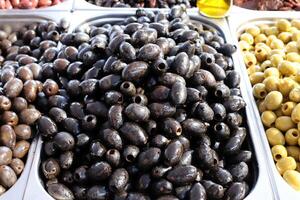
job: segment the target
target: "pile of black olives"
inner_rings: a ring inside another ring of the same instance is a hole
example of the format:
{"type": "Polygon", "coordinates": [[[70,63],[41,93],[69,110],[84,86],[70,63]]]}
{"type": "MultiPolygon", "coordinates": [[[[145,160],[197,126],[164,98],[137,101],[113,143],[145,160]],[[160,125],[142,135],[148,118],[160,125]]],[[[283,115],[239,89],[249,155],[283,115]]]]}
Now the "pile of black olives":
{"type": "Polygon", "coordinates": [[[50,61],[49,59],[55,58],[55,52],[58,52],[57,46],[59,39],[59,34],[64,30],[54,22],[44,22],[46,23],[32,24],[22,27],[17,30],[13,30],[12,26],[8,25],[4,25],[0,30],[0,66],[1,64],[0,83],[0,195],[15,184],[17,178],[22,172],[26,163],[27,156],[35,130],[35,123],[41,114],[35,107],[35,102],[38,93],[42,91],[43,87],[41,80],[44,63],[50,61]]]}
{"type": "Polygon", "coordinates": [[[171,8],[176,5],[181,5],[186,7],[187,8],[196,7],[196,0],[85,0],[88,2],[95,5],[103,7],[124,7],[124,8],[128,7],[132,7],[137,8],[135,7],[142,8],[171,8]]]}
{"type": "Polygon", "coordinates": [[[61,41],[64,45],[51,65],[44,68],[43,73],[44,88],[42,92],[38,93],[36,107],[45,114],[38,120],[38,129],[44,140],[40,169],[46,190],[54,199],[81,199],[100,200],[105,199],[148,200],[152,199],[165,200],[188,199],[194,200],[215,199],[243,199],[248,193],[253,181],[251,161],[252,155],[247,144],[244,114],[245,103],[241,96],[239,87],[240,75],[234,71],[231,56],[236,50],[234,46],[226,43],[217,31],[197,21],[190,20],[186,12],[179,6],[174,6],[168,13],[137,10],[136,15],[127,18],[119,24],[106,24],[81,28],[74,32],[61,35],[61,41]]]}

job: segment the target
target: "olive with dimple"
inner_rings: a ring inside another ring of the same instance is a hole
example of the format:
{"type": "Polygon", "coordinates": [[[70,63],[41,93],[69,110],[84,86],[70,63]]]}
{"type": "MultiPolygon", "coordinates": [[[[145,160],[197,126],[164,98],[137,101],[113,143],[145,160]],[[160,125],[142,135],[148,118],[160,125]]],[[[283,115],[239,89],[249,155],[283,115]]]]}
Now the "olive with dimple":
{"type": "Polygon", "coordinates": [[[96,181],[103,181],[109,178],[112,172],[112,168],[111,167],[107,162],[102,161],[94,164],[88,169],[87,174],[90,179],[96,181]]]}
{"type": "Polygon", "coordinates": [[[16,174],[16,175],[20,175],[22,172],[25,166],[24,162],[20,159],[18,158],[13,158],[11,161],[10,165],[9,166],[13,169],[16,174]]]}
{"type": "Polygon", "coordinates": [[[19,96],[23,88],[23,84],[21,80],[17,78],[14,78],[12,79],[7,82],[6,83],[3,88],[7,97],[12,98],[19,96]]]}
{"type": "Polygon", "coordinates": [[[161,154],[161,150],[158,148],[153,147],[148,149],[147,149],[139,154],[137,163],[138,163],[139,168],[146,170],[150,168],[159,162],[161,154]]]}
{"type": "Polygon", "coordinates": [[[23,158],[28,152],[30,147],[30,143],[25,140],[21,140],[17,142],[16,143],[16,144],[13,150],[13,156],[16,158],[23,158]]]}
{"type": "Polygon", "coordinates": [[[67,151],[63,153],[62,153],[59,158],[59,163],[62,169],[69,169],[73,163],[74,157],[74,153],[71,151],[67,151]]]}
{"type": "Polygon", "coordinates": [[[45,178],[50,179],[54,178],[58,176],[61,170],[59,164],[57,160],[51,158],[49,159],[48,159],[42,163],[42,171],[45,177],[45,178]]]}
{"type": "Polygon", "coordinates": [[[164,163],[168,166],[173,166],[177,164],[180,160],[183,154],[183,145],[179,142],[181,141],[176,140],[174,141],[169,143],[165,149],[164,154],[164,163]]]}
{"type": "Polygon", "coordinates": [[[167,180],[168,180],[172,183],[176,184],[177,185],[183,185],[191,183],[196,179],[197,173],[197,168],[191,165],[187,165],[185,166],[179,166],[175,167],[167,173],[167,180]]]}
{"type": "Polygon", "coordinates": [[[37,124],[39,129],[39,131],[43,136],[50,137],[54,136],[57,132],[58,131],[56,123],[51,120],[50,118],[43,116],[38,120],[37,124]]]}
{"type": "Polygon", "coordinates": [[[0,184],[5,187],[8,188],[9,188],[13,185],[14,185],[17,180],[17,178],[16,174],[11,167],[10,167],[6,165],[1,165],[0,168],[0,184]]]}
{"type": "Polygon", "coordinates": [[[138,124],[131,122],[126,122],[121,126],[120,130],[123,135],[131,144],[136,145],[142,145],[146,144],[148,140],[148,136],[144,130],[138,124]]]}
{"type": "Polygon", "coordinates": [[[124,191],[125,187],[128,182],[129,178],[128,172],[124,168],[120,168],[120,169],[115,170],[112,174],[109,181],[109,189],[113,192],[118,192],[124,191]]]}

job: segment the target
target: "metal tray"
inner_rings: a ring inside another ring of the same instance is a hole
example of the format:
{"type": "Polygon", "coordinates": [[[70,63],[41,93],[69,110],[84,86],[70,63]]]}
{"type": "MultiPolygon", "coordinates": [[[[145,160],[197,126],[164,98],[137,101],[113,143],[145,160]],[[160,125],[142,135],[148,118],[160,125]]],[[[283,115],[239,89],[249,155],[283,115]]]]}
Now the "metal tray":
{"type": "MultiPolygon", "coordinates": [[[[51,20],[59,22],[59,20],[65,16],[69,15],[65,12],[59,12],[55,15],[55,19],[53,15],[49,13],[49,14],[45,13],[41,15],[35,14],[37,13],[32,13],[29,15],[25,15],[21,13],[17,14],[10,14],[1,12],[0,15],[0,27],[1,25],[5,25],[7,24],[11,26],[16,30],[25,25],[34,23],[43,22],[48,21],[46,20],[51,20]]],[[[19,177],[16,183],[6,192],[2,195],[0,196],[0,200],[19,200],[23,199],[23,197],[25,190],[30,171],[32,163],[33,160],[35,156],[35,152],[37,144],[37,138],[34,138],[31,143],[31,146],[27,156],[27,158],[24,169],[22,173],[19,177]]]]}
{"type": "Polygon", "coordinates": [[[0,13],[12,14],[19,13],[25,13],[29,15],[30,15],[35,12],[39,12],[56,11],[71,11],[73,9],[73,5],[75,0],[65,0],[61,3],[53,6],[43,8],[29,9],[11,9],[7,10],[3,9],[0,9],[0,13]]]}
{"type": "MultiPolygon", "coordinates": [[[[254,177],[252,189],[246,198],[248,200],[254,200],[261,199],[262,193],[265,199],[274,199],[275,196],[270,185],[269,176],[266,166],[265,159],[262,155],[263,150],[259,136],[255,132],[257,129],[254,116],[251,110],[253,107],[247,106],[246,110],[248,129],[250,134],[248,135],[250,148],[253,152],[253,156],[255,160],[253,163],[253,173],[254,177]]],[[[107,23],[116,23],[122,21],[126,17],[134,14],[136,9],[128,11],[129,10],[119,10],[118,14],[110,14],[113,12],[102,12],[102,16],[98,11],[75,11],[72,16],[73,22],[70,27],[70,31],[84,28],[89,25],[99,25],[107,23]]],[[[47,200],[52,200],[52,198],[43,187],[43,182],[40,176],[40,172],[39,168],[43,141],[40,137],[37,145],[36,154],[33,162],[24,197],[24,200],[40,199],[47,200]]],[[[220,19],[208,20],[207,18],[200,16],[196,13],[189,13],[192,20],[200,21],[210,27],[215,29],[229,42],[231,42],[230,32],[226,20],[220,19]]],[[[245,86],[244,82],[241,82],[241,91],[247,105],[251,104],[250,103],[247,93],[245,93],[245,86]]],[[[238,58],[234,54],[233,59],[235,66],[239,64],[238,58]]],[[[240,72],[240,68],[236,67],[237,72],[240,72]]]]}
{"type": "MultiPolygon", "coordinates": [[[[248,94],[253,115],[254,115],[255,121],[257,128],[256,132],[261,141],[263,145],[263,151],[261,152],[265,158],[270,176],[271,183],[278,199],[289,200],[300,199],[300,193],[295,190],[285,182],[285,180],[281,177],[276,168],[272,156],[268,141],[266,136],[264,127],[260,119],[259,111],[256,105],[254,97],[252,93],[252,87],[247,74],[246,67],[243,60],[242,53],[239,51],[237,54],[238,59],[243,82],[244,82],[245,86],[245,93],[249,93],[248,94]]],[[[252,11],[248,10],[248,13],[242,14],[237,12],[232,14],[227,20],[230,27],[231,33],[233,37],[233,42],[238,45],[238,36],[244,31],[247,26],[251,25],[266,24],[270,24],[274,23],[276,19],[284,18],[287,19],[293,19],[300,18],[298,12],[293,11],[289,12],[279,11],[252,11]]]]}

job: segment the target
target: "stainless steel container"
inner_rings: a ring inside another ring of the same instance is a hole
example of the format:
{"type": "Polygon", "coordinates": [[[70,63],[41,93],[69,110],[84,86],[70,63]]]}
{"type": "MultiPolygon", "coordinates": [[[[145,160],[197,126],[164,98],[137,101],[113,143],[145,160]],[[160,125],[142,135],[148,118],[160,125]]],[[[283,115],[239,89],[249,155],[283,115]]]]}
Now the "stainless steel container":
{"type": "MultiPolygon", "coordinates": [[[[237,56],[237,62],[239,62],[238,66],[240,66],[240,72],[242,76],[242,79],[245,85],[245,93],[248,93],[250,104],[255,121],[257,127],[256,134],[263,145],[261,153],[266,161],[271,182],[275,192],[278,199],[289,200],[300,199],[300,192],[298,192],[288,185],[280,175],[275,166],[272,156],[270,147],[266,136],[264,127],[260,119],[260,115],[253,96],[252,91],[252,87],[247,74],[246,67],[244,63],[241,51],[238,51],[237,56]]],[[[228,18],[228,24],[229,24],[234,43],[238,45],[238,38],[241,33],[250,25],[267,24],[272,24],[278,19],[293,19],[300,18],[299,13],[294,11],[289,12],[275,11],[277,12],[267,11],[253,11],[236,7],[228,18]]]]}
{"type": "MultiPolygon", "coordinates": [[[[44,22],[48,20],[59,22],[63,18],[69,16],[68,12],[56,12],[55,16],[51,13],[46,13],[40,14],[36,12],[31,12],[29,16],[29,14],[20,13],[13,14],[9,14],[5,12],[0,12],[0,26],[7,25],[12,27],[17,30],[25,25],[35,23],[44,22]]],[[[34,138],[32,142],[31,141],[31,146],[27,156],[27,158],[24,169],[22,173],[15,184],[10,189],[0,196],[0,200],[19,200],[23,199],[24,194],[27,183],[35,153],[37,145],[38,138],[34,138]]]]}
{"type": "MultiPolygon", "coordinates": [[[[275,197],[269,179],[269,175],[267,171],[266,164],[261,141],[259,135],[255,133],[258,130],[252,110],[251,102],[246,91],[246,85],[242,81],[241,86],[242,94],[247,104],[246,113],[248,125],[250,149],[253,151],[254,160],[252,168],[253,168],[253,184],[252,189],[246,199],[249,200],[257,200],[262,198],[262,194],[265,199],[274,199],[275,197]]],[[[112,11],[104,11],[100,13],[97,11],[75,11],[72,15],[71,31],[77,29],[83,29],[90,25],[99,25],[107,23],[114,23],[121,22],[126,17],[134,14],[136,9],[128,10],[118,10],[118,14],[112,14],[112,11]]],[[[43,181],[41,180],[39,168],[41,157],[42,141],[40,137],[38,142],[35,156],[33,162],[24,197],[24,200],[29,200],[38,199],[49,200],[53,199],[46,191],[43,186],[43,181]]],[[[208,26],[215,29],[224,37],[227,42],[231,43],[232,39],[230,33],[227,22],[223,19],[209,20],[207,18],[199,16],[197,12],[188,12],[192,20],[200,21],[208,26]]],[[[234,65],[238,67],[239,63],[237,55],[233,56],[234,65]]],[[[241,68],[236,67],[237,72],[241,72],[241,68]]]]}

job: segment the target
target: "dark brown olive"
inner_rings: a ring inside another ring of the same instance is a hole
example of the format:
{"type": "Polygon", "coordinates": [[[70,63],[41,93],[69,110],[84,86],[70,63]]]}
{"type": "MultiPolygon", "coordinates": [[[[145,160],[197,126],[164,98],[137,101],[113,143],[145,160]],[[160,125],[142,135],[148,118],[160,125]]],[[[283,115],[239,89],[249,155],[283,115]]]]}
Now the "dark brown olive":
{"type": "Polygon", "coordinates": [[[215,181],[215,182],[224,186],[232,182],[233,180],[233,178],[229,171],[227,171],[227,170],[220,167],[217,167],[213,169],[210,172],[210,176],[212,176],[212,177],[215,181]]]}
{"type": "Polygon", "coordinates": [[[124,95],[129,96],[134,96],[136,93],[136,89],[133,83],[128,81],[125,81],[121,84],[120,89],[121,91],[124,95]]]}
{"type": "Polygon", "coordinates": [[[205,144],[207,143],[203,143],[199,145],[197,151],[195,152],[197,155],[198,160],[199,158],[199,165],[206,168],[210,168],[214,166],[216,164],[213,155],[212,150],[209,145],[205,144]]]}
{"type": "Polygon", "coordinates": [[[7,165],[11,164],[12,160],[13,153],[10,148],[9,148],[5,146],[0,146],[0,165],[7,165]]]}
{"type": "Polygon", "coordinates": [[[36,81],[32,80],[29,80],[24,83],[23,91],[25,99],[29,102],[34,102],[36,100],[38,91],[38,85],[36,81]]]}
{"type": "Polygon", "coordinates": [[[87,131],[91,131],[95,129],[97,125],[97,119],[95,115],[93,115],[89,114],[91,115],[86,115],[81,121],[81,126],[82,130],[87,131]]]}
{"type": "Polygon", "coordinates": [[[187,71],[188,73],[189,60],[188,55],[184,52],[180,52],[182,53],[177,54],[172,65],[172,69],[174,69],[177,74],[182,76],[186,75],[187,71]]]}
{"type": "Polygon", "coordinates": [[[27,140],[31,138],[32,134],[31,127],[27,125],[24,124],[20,124],[14,127],[14,129],[15,135],[16,133],[16,138],[20,140],[27,140]]]}
{"type": "Polygon", "coordinates": [[[120,92],[116,91],[109,91],[105,93],[105,103],[110,105],[119,104],[123,103],[123,96],[120,92]]]}
{"type": "Polygon", "coordinates": [[[138,167],[143,170],[147,170],[149,169],[159,162],[161,154],[161,150],[158,148],[152,147],[140,153],[138,157],[138,167]]]}
{"type": "Polygon", "coordinates": [[[92,142],[90,146],[90,155],[91,155],[93,159],[98,159],[102,157],[103,157],[103,156],[106,152],[106,148],[103,144],[99,143],[101,142],[96,140],[92,142]]]}
{"type": "Polygon", "coordinates": [[[162,127],[164,132],[168,136],[173,138],[178,136],[181,135],[182,131],[182,128],[179,122],[172,118],[168,118],[164,119],[162,127]]]}
{"type": "Polygon", "coordinates": [[[137,57],[139,60],[148,61],[152,61],[157,60],[161,53],[161,50],[159,46],[158,45],[149,43],[150,44],[146,44],[140,48],[138,54],[137,53],[137,57]]]}
{"type": "Polygon", "coordinates": [[[141,46],[141,45],[149,43],[155,43],[155,42],[157,38],[157,31],[155,29],[149,28],[142,28],[137,30],[133,33],[132,38],[133,43],[141,46]]]}
{"type": "Polygon", "coordinates": [[[131,122],[125,122],[121,128],[120,129],[121,132],[126,139],[127,140],[131,143],[129,144],[137,145],[137,146],[146,144],[148,139],[148,135],[146,133],[138,124],[131,122]]]}
{"type": "Polygon", "coordinates": [[[207,198],[205,188],[200,184],[202,183],[195,183],[192,187],[189,193],[189,199],[192,200],[206,200],[207,198]]]}
{"type": "Polygon", "coordinates": [[[69,108],[69,112],[71,116],[77,119],[82,120],[85,116],[84,109],[82,104],[78,102],[74,102],[70,104],[69,108]]]}
{"type": "Polygon", "coordinates": [[[140,152],[138,147],[137,146],[129,145],[125,147],[123,151],[123,156],[126,161],[130,163],[134,161],[137,157],[139,153],[140,152]]]}
{"type": "Polygon", "coordinates": [[[244,179],[248,176],[249,170],[248,166],[245,162],[241,162],[239,163],[228,167],[228,169],[232,176],[234,181],[240,182],[244,181],[244,179]]]}
{"type": "Polygon", "coordinates": [[[53,66],[56,72],[57,71],[58,73],[62,73],[66,71],[70,63],[67,59],[61,58],[57,58],[59,59],[54,60],[53,64],[54,64],[53,66]]]}
{"type": "Polygon", "coordinates": [[[186,165],[188,166],[179,166],[175,167],[171,170],[169,171],[167,175],[167,179],[172,183],[178,185],[184,185],[188,184],[192,182],[196,179],[197,173],[197,168],[191,165],[186,165]]]}
{"type": "Polygon", "coordinates": [[[73,175],[74,177],[74,179],[77,183],[82,184],[86,183],[88,179],[87,174],[87,168],[89,167],[85,166],[81,166],[77,168],[76,168],[73,175]]]}
{"type": "Polygon", "coordinates": [[[165,73],[158,77],[158,82],[162,84],[163,85],[170,87],[172,87],[172,86],[175,82],[179,82],[186,83],[184,78],[183,77],[178,75],[178,74],[168,72],[166,73],[165,73]]]}
{"type": "Polygon", "coordinates": [[[152,184],[152,190],[154,194],[158,196],[166,194],[170,194],[172,192],[173,188],[173,187],[172,183],[164,179],[161,179],[157,181],[152,184]]]}
{"type": "Polygon", "coordinates": [[[161,148],[167,145],[169,142],[168,138],[164,137],[166,136],[160,135],[156,135],[151,141],[152,146],[156,147],[161,148]]]}
{"type": "Polygon", "coordinates": [[[176,111],[176,108],[174,107],[169,103],[153,103],[149,105],[150,112],[153,117],[156,118],[161,118],[170,117],[174,115],[176,111]]]}
{"type": "Polygon", "coordinates": [[[30,143],[25,140],[21,140],[17,142],[16,143],[16,144],[13,150],[13,156],[16,158],[20,158],[20,159],[24,158],[24,157],[28,152],[30,147],[30,143]]]}
{"type": "Polygon", "coordinates": [[[186,185],[188,186],[180,186],[175,188],[175,192],[176,196],[180,199],[184,199],[188,197],[190,189],[191,189],[191,185],[186,185]]]}
{"type": "Polygon", "coordinates": [[[238,96],[229,96],[224,102],[223,104],[227,111],[230,112],[237,112],[246,106],[246,104],[242,97],[238,96]]]}
{"type": "Polygon", "coordinates": [[[195,137],[199,137],[203,134],[207,132],[208,124],[201,121],[197,119],[193,118],[190,118],[182,122],[182,125],[183,131],[195,137]]]}
{"type": "Polygon", "coordinates": [[[143,122],[148,121],[149,117],[150,117],[150,113],[149,109],[145,106],[140,105],[136,103],[132,103],[127,106],[125,110],[125,115],[126,113],[127,117],[133,121],[138,122],[143,122]]]}
{"type": "Polygon", "coordinates": [[[20,118],[21,123],[28,124],[26,125],[31,125],[33,124],[40,118],[41,114],[37,109],[33,108],[27,108],[29,109],[25,109],[21,111],[19,116],[20,118]]]}
{"type": "Polygon", "coordinates": [[[214,91],[215,89],[214,94],[216,97],[224,99],[230,96],[230,90],[226,85],[222,83],[218,83],[216,86],[215,84],[214,91]]]}
{"type": "Polygon", "coordinates": [[[44,149],[46,155],[50,156],[54,155],[58,152],[58,148],[56,147],[52,141],[50,142],[45,142],[44,145],[43,149],[44,149]]]}
{"type": "Polygon", "coordinates": [[[168,166],[173,166],[179,163],[180,160],[183,154],[183,145],[177,140],[175,140],[169,143],[164,151],[164,164],[168,166]]]}
{"type": "Polygon", "coordinates": [[[106,157],[105,157],[107,162],[113,167],[117,167],[120,163],[121,157],[120,152],[116,149],[111,149],[106,152],[106,157]]]}
{"type": "Polygon", "coordinates": [[[219,48],[216,50],[226,56],[231,56],[237,49],[238,48],[234,45],[228,44],[224,44],[219,48]]]}
{"type": "Polygon", "coordinates": [[[74,158],[74,153],[71,151],[67,151],[65,152],[61,154],[60,153],[59,161],[60,167],[63,169],[68,169],[72,166],[74,158]]]}
{"type": "Polygon", "coordinates": [[[26,66],[18,68],[17,73],[18,78],[19,78],[24,82],[28,80],[32,80],[33,79],[33,75],[32,71],[27,67],[26,66]]]}
{"type": "Polygon", "coordinates": [[[172,86],[170,94],[170,97],[172,101],[175,105],[184,104],[186,102],[187,96],[187,90],[185,84],[181,82],[175,82],[172,86]]]}
{"type": "Polygon", "coordinates": [[[160,86],[155,87],[153,91],[151,93],[151,99],[154,101],[163,101],[168,99],[170,93],[170,89],[169,88],[162,85],[158,85],[160,86]]]}
{"type": "Polygon", "coordinates": [[[194,151],[192,150],[184,152],[178,164],[181,165],[191,165],[192,161],[192,159],[194,151]]]}
{"type": "Polygon", "coordinates": [[[75,141],[74,138],[70,133],[66,132],[59,132],[54,136],[53,141],[54,143],[60,150],[65,151],[71,150],[74,146],[75,145],[75,141]]]}
{"type": "Polygon", "coordinates": [[[212,105],[212,108],[214,112],[214,120],[219,121],[223,121],[225,119],[226,115],[226,111],[225,107],[221,104],[220,103],[216,103],[212,105]]]}
{"type": "Polygon", "coordinates": [[[244,199],[247,193],[247,187],[246,183],[242,182],[235,182],[231,184],[226,191],[225,196],[226,199],[231,200],[240,200],[244,199]]]}
{"type": "Polygon", "coordinates": [[[11,80],[15,77],[15,73],[14,69],[3,69],[1,75],[1,81],[4,83],[6,83],[11,80]]]}
{"type": "Polygon", "coordinates": [[[62,121],[62,124],[65,130],[71,133],[76,135],[80,133],[80,129],[78,120],[70,117],[67,118],[62,121]]]}
{"type": "Polygon", "coordinates": [[[240,82],[240,75],[235,71],[229,71],[227,74],[225,79],[224,82],[227,86],[231,88],[235,88],[239,86],[240,82]]]}
{"type": "Polygon", "coordinates": [[[125,187],[128,182],[129,178],[129,175],[125,168],[118,168],[120,169],[116,169],[112,174],[109,181],[109,187],[110,191],[119,193],[125,190],[125,187]]]}
{"type": "Polygon", "coordinates": [[[123,144],[122,139],[117,131],[116,131],[112,129],[105,129],[102,131],[100,131],[100,136],[103,141],[107,147],[114,148],[120,150],[122,149],[123,144]]]}
{"type": "Polygon", "coordinates": [[[221,199],[225,196],[224,195],[225,190],[222,185],[220,185],[208,180],[204,180],[201,182],[204,187],[206,190],[206,192],[208,199],[221,199]]]}
{"type": "Polygon", "coordinates": [[[227,161],[229,163],[235,164],[240,162],[244,162],[247,163],[251,160],[252,156],[252,155],[251,151],[244,150],[240,150],[242,151],[239,151],[239,153],[233,155],[228,158],[227,161]]]}
{"type": "Polygon", "coordinates": [[[206,70],[200,69],[199,71],[195,72],[193,77],[192,78],[192,82],[193,80],[194,84],[198,85],[202,85],[210,88],[215,86],[216,82],[216,80],[213,74],[210,72],[206,70]]]}
{"type": "Polygon", "coordinates": [[[17,180],[17,177],[15,173],[12,168],[6,165],[1,165],[0,168],[0,184],[5,187],[8,188],[9,188],[15,184],[17,180]]]}
{"type": "Polygon", "coordinates": [[[9,165],[14,171],[16,175],[20,175],[22,172],[25,166],[24,162],[20,159],[18,158],[13,158],[11,161],[10,165],[9,165]]]}
{"type": "Polygon", "coordinates": [[[112,172],[112,170],[111,166],[107,163],[102,161],[103,162],[98,162],[94,164],[88,169],[87,173],[89,178],[94,181],[103,181],[109,178],[112,172]]]}
{"type": "Polygon", "coordinates": [[[128,41],[130,40],[130,36],[126,34],[121,34],[119,35],[118,35],[111,40],[110,41],[108,45],[108,49],[113,53],[117,53],[116,52],[120,46],[123,42],[128,41]]]}
{"type": "Polygon", "coordinates": [[[49,114],[50,117],[57,123],[61,123],[63,120],[67,118],[67,114],[66,113],[63,109],[56,107],[54,107],[50,109],[48,114],[49,114]]]}
{"type": "Polygon", "coordinates": [[[52,95],[54,96],[50,96],[48,99],[48,103],[50,107],[57,107],[63,109],[65,109],[68,103],[68,101],[64,96],[60,95],[52,95]]]}
{"type": "Polygon", "coordinates": [[[216,124],[215,124],[213,128],[215,139],[218,141],[223,141],[229,139],[231,132],[230,134],[230,130],[229,128],[225,123],[221,122],[216,124]]]}
{"type": "Polygon", "coordinates": [[[19,96],[23,88],[23,84],[21,80],[17,78],[14,78],[12,79],[7,82],[6,83],[3,88],[5,93],[7,97],[12,98],[19,96]]]}
{"type": "Polygon", "coordinates": [[[43,87],[43,91],[47,96],[51,96],[57,94],[59,88],[58,87],[57,83],[54,81],[50,79],[48,79],[44,82],[43,87]]]}
{"type": "Polygon", "coordinates": [[[60,174],[61,178],[61,181],[65,184],[69,185],[74,183],[73,174],[69,171],[64,171],[60,174]]]}
{"type": "Polygon", "coordinates": [[[119,105],[115,105],[111,106],[111,107],[108,112],[108,118],[109,122],[113,128],[118,129],[122,126],[124,122],[123,111],[123,106],[119,105]]]}
{"type": "Polygon", "coordinates": [[[64,185],[59,183],[54,183],[49,185],[48,184],[47,189],[48,192],[53,198],[58,199],[74,199],[74,196],[71,190],[64,185]]]}
{"type": "Polygon", "coordinates": [[[39,131],[43,136],[48,137],[52,137],[56,134],[58,130],[56,125],[54,121],[53,122],[50,118],[43,116],[39,119],[38,119],[37,123],[39,131]]]}
{"type": "Polygon", "coordinates": [[[145,77],[148,72],[148,68],[149,68],[147,63],[145,62],[140,61],[136,61],[129,64],[128,65],[122,72],[122,78],[127,81],[129,81],[136,82],[145,77]]]}
{"type": "Polygon", "coordinates": [[[0,110],[2,111],[6,111],[10,109],[12,104],[11,105],[11,101],[5,96],[1,95],[0,98],[0,110]]]}
{"type": "Polygon", "coordinates": [[[12,104],[12,109],[16,112],[20,112],[28,107],[28,103],[27,103],[26,99],[25,99],[22,97],[17,97],[13,99],[12,104]]]}
{"type": "Polygon", "coordinates": [[[98,117],[104,118],[107,117],[108,109],[105,104],[99,101],[95,101],[93,102],[87,103],[86,107],[86,111],[90,114],[92,114],[98,117]]]}
{"type": "MultiPolygon", "coordinates": [[[[118,87],[121,82],[121,77],[119,75],[111,74],[112,75],[108,75],[102,78],[98,81],[98,86],[101,92],[102,91],[107,91],[115,88],[118,87]]],[[[124,71],[126,68],[122,71],[124,72],[124,71]]]]}
{"type": "Polygon", "coordinates": [[[17,125],[19,120],[18,116],[15,112],[11,111],[4,111],[1,117],[2,122],[5,124],[7,124],[13,126],[17,125]]]}
{"type": "Polygon", "coordinates": [[[45,178],[50,179],[52,179],[58,176],[60,172],[60,167],[58,162],[57,161],[57,160],[51,158],[49,159],[48,159],[42,163],[42,171],[45,177],[45,178]]]}
{"type": "Polygon", "coordinates": [[[224,153],[229,155],[237,153],[240,149],[245,139],[246,135],[246,129],[241,127],[240,127],[236,129],[231,134],[232,136],[228,140],[225,145],[224,148],[224,153]]]}
{"type": "Polygon", "coordinates": [[[195,114],[202,120],[206,122],[209,122],[213,120],[214,116],[214,112],[210,106],[205,102],[201,102],[197,105],[196,112],[195,114]]]}
{"type": "Polygon", "coordinates": [[[1,144],[2,144],[12,149],[15,147],[16,141],[16,135],[13,129],[10,125],[2,125],[0,129],[0,140],[1,144]]]}

